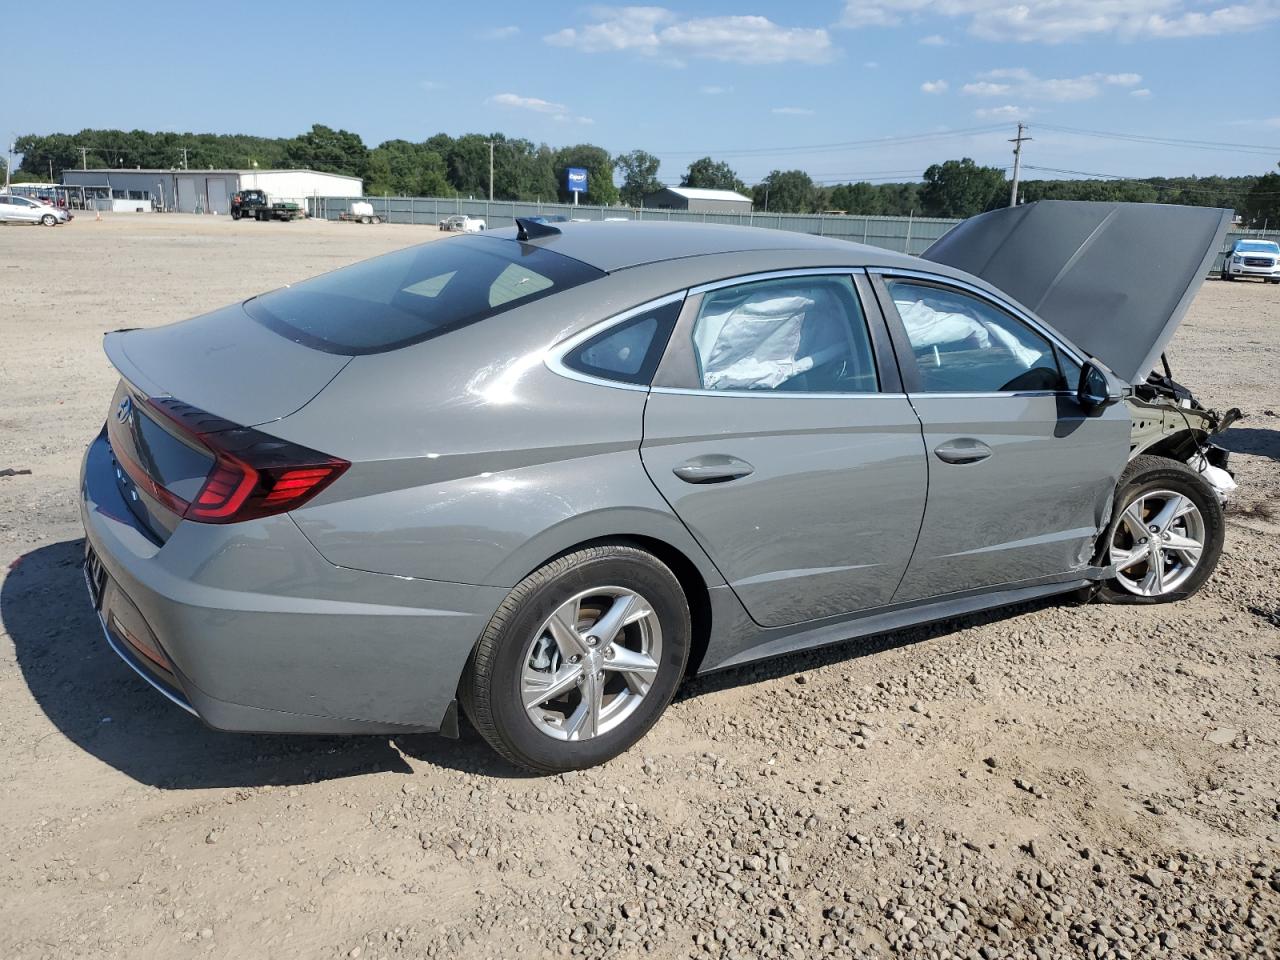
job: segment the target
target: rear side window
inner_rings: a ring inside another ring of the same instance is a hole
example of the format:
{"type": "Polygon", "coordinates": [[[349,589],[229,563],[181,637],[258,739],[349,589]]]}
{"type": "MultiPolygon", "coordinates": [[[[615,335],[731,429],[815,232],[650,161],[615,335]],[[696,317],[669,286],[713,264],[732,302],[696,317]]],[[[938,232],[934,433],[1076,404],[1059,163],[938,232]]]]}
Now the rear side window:
{"type": "Polygon", "coordinates": [[[653,378],[681,309],[682,301],[676,300],[640,314],[608,329],[565,355],[562,362],[570,368],[595,377],[626,383],[648,385],[653,378]]]}
{"type": "Polygon", "coordinates": [[[252,299],[244,305],[250,316],[286,338],[322,351],[345,355],[361,355],[393,350],[437,336],[605,275],[589,265],[531,245],[486,237],[471,237],[432,242],[382,256],[252,299]]]}

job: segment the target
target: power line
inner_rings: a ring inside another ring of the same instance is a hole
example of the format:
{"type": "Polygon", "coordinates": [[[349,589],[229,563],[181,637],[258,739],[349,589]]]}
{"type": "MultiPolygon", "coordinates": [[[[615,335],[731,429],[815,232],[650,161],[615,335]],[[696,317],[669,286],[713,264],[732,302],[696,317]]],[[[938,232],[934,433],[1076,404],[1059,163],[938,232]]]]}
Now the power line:
{"type": "MultiPolygon", "coordinates": [[[[1112,174],[1031,165],[1027,164],[1024,169],[1070,176],[1143,184],[1159,190],[1210,195],[1221,195],[1225,194],[1243,196],[1252,193],[1249,189],[1226,187],[1220,189],[1187,187],[1169,183],[1158,183],[1152,181],[1166,178],[1138,178],[1112,174]]],[[[1280,193],[1263,193],[1262,196],[1280,195],[1280,193]]]]}
{"type": "Polygon", "coordinates": [[[1037,126],[1041,129],[1073,135],[1186,148],[1265,155],[1273,155],[1280,154],[1280,146],[1221,142],[1152,136],[1140,134],[1083,129],[1038,122],[1037,126]]]}
{"type": "Polygon", "coordinates": [[[659,157],[746,156],[767,156],[806,152],[821,152],[923,142],[931,140],[965,137],[1002,130],[1004,125],[988,125],[980,127],[899,136],[847,141],[834,143],[801,145],[781,147],[666,151],[658,151],[654,154],[659,157]]]}

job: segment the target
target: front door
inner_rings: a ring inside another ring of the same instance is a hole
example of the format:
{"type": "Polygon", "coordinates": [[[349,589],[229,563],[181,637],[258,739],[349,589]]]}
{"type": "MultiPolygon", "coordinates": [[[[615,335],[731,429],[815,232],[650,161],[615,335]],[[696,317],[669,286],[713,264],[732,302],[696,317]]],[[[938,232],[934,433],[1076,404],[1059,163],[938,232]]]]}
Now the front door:
{"type": "Polygon", "coordinates": [[[851,275],[809,273],[718,285],[688,299],[647,403],[641,455],[649,477],[706,551],[756,623],[772,627],[843,614],[888,603],[906,569],[924,509],[926,469],[919,421],[901,390],[886,343],[873,350],[873,330],[882,342],[886,331],[874,303],[871,328],[851,275]]]}
{"type": "Polygon", "coordinates": [[[983,294],[936,279],[885,276],[880,290],[897,337],[908,393],[922,422],[929,467],[928,503],[916,551],[894,601],[909,601],[998,585],[1065,577],[1091,564],[1098,534],[1109,518],[1111,496],[1128,457],[1130,420],[1122,403],[1087,414],[1074,398],[1081,366],[1065,347],[983,294]]]}

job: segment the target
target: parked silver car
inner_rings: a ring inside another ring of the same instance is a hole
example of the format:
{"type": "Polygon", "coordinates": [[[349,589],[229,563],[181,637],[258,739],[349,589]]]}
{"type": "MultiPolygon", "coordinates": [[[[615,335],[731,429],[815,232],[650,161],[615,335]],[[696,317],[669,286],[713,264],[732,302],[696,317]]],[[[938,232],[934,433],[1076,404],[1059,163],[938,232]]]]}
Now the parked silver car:
{"type": "Polygon", "coordinates": [[[108,334],[104,348],[122,376],[103,429],[85,454],[82,484],[88,586],[112,648],[165,696],[217,729],[329,733],[456,732],[459,703],[479,732],[510,761],[541,772],[592,766],[627,750],[658,720],[684,675],[1068,591],[1133,604],[1184,599],[1206,582],[1222,549],[1226,454],[1208,441],[1225,424],[1165,375],[1149,375],[1222,239],[1223,210],[1050,202],[982,216],[959,226],[921,259],[831,239],[758,229],[663,223],[536,223],[411,247],[169,327],[108,334]],[[1163,240],[1159,257],[1130,241],[1138,231],[1163,240]]]}
{"type": "Polygon", "coordinates": [[[70,215],[66,210],[44,202],[20,196],[0,193],[0,222],[26,223],[53,226],[68,222],[70,215]]]}

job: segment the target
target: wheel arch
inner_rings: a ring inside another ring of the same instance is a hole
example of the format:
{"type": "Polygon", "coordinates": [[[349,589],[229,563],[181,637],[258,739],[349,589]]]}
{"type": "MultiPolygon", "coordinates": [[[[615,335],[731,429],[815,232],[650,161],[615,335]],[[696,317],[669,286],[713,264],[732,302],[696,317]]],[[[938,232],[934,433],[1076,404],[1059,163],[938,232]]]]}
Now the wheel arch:
{"type": "MultiPolygon", "coordinates": [[[[711,636],[712,612],[708,579],[703,570],[685,551],[667,540],[649,534],[631,533],[621,533],[594,537],[571,544],[546,557],[526,570],[519,579],[523,579],[542,567],[562,557],[587,548],[611,545],[631,546],[651,554],[669,568],[677,579],[686,598],[690,613],[691,637],[690,651],[685,676],[691,676],[698,671],[707,651],[711,636]]],[[[710,566],[704,555],[700,558],[710,566]]]]}

